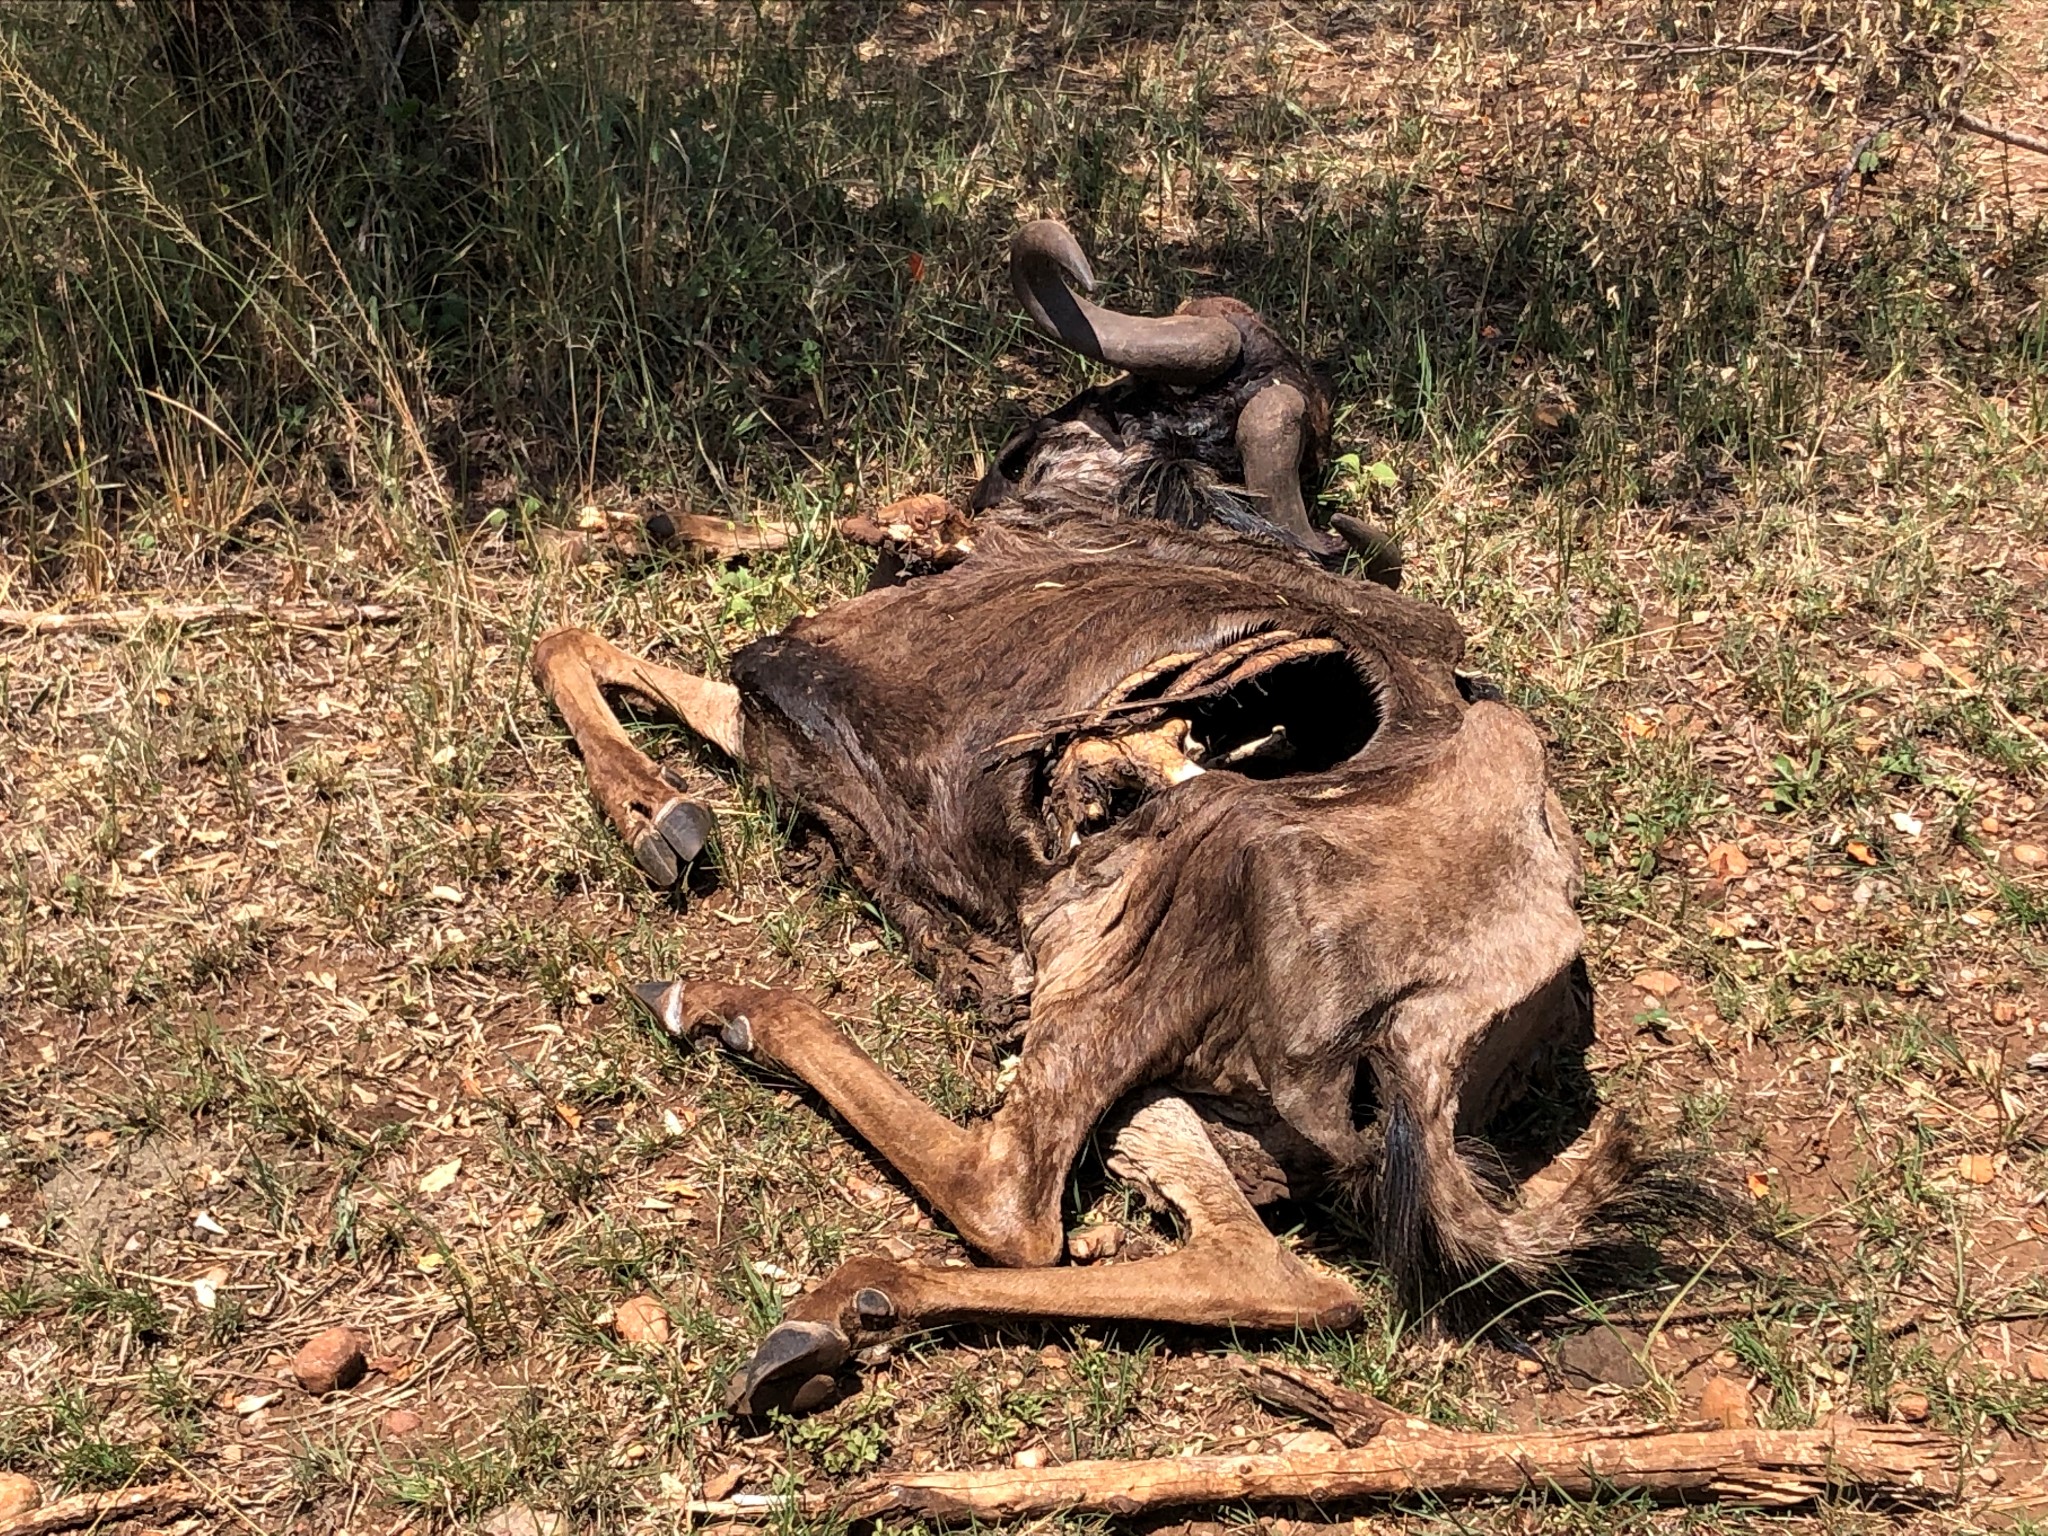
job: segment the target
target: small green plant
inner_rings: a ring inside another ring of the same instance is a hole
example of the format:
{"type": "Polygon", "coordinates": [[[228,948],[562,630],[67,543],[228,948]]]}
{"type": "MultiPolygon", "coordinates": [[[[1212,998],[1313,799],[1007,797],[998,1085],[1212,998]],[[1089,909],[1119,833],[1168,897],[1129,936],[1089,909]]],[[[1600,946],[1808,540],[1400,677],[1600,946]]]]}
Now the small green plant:
{"type": "Polygon", "coordinates": [[[865,1393],[835,1413],[793,1420],[778,1413],[772,1418],[792,1451],[800,1453],[827,1474],[837,1477],[853,1476],[877,1464],[887,1452],[889,1443],[885,1420],[893,1416],[897,1404],[894,1395],[882,1387],[865,1393]]]}

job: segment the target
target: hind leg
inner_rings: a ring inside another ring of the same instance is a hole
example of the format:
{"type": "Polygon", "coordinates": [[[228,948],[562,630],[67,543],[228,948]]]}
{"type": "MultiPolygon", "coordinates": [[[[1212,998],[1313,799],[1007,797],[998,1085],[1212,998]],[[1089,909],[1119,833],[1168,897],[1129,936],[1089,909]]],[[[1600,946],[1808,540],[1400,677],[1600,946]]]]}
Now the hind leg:
{"type": "Polygon", "coordinates": [[[931,1268],[873,1258],[849,1260],[798,1301],[729,1385],[727,1406],[746,1416],[786,1404],[809,1406],[826,1394],[828,1378],[856,1347],[946,1322],[1036,1319],[1145,1320],[1198,1326],[1284,1329],[1350,1326],[1358,1317],[1358,1296],[1342,1278],[1312,1268],[1278,1241],[1253,1210],[1192,1109],[1180,1098],[1155,1093],[1130,1112],[1114,1133],[1109,1167],[1178,1213],[1185,1240],[1177,1251],[1157,1258],[1085,1268],[989,1269],[931,1268]]]}
{"type": "Polygon", "coordinates": [[[588,630],[565,627],[548,633],[536,644],[531,664],[537,681],[558,710],[583,755],[592,791],[648,878],[656,885],[668,887],[700,852],[714,825],[708,810],[683,796],[681,786],[632,744],[605,698],[606,690],[630,692],[654,704],[733,757],[740,754],[741,726],[737,691],[732,686],[634,658],[588,630]]]}

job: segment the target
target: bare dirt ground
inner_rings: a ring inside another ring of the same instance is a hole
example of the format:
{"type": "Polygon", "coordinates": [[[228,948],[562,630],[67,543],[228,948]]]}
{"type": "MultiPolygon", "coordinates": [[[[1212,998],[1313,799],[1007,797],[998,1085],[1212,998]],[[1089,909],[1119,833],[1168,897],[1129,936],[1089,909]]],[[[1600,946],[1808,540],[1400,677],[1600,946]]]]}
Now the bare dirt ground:
{"type": "MultiPolygon", "coordinates": [[[[845,1256],[878,1251],[958,1264],[966,1251],[806,1093],[714,1053],[680,1053],[626,1005],[628,980],[708,974],[802,986],[923,1094],[962,1116],[996,1101],[1006,1045],[941,1007],[858,892],[830,883],[789,815],[676,731],[645,735],[721,812],[716,864],[675,898],[648,890],[604,824],[524,664],[538,633],[574,621],[694,669],[862,578],[833,517],[973,477],[976,453],[1077,379],[1035,344],[1004,350],[999,247],[962,240],[921,276],[935,311],[894,358],[763,406],[804,463],[724,487],[636,472],[444,510],[434,483],[352,463],[341,488],[253,519],[226,470],[154,490],[146,515],[64,576],[16,550],[0,559],[0,607],[87,613],[152,601],[275,604],[281,614],[0,633],[0,1461],[55,1492],[183,1479],[207,1499],[164,1529],[374,1533],[481,1529],[682,1530],[698,1496],[827,1487],[860,1471],[1282,1446],[1305,1427],[1248,1399],[1228,1355],[1282,1352],[1446,1425],[1510,1427],[1692,1418],[1709,1379],[1740,1383],[1762,1424],[1922,1418],[1966,1443],[1973,1489],[1960,1507],[1886,1512],[1837,1503],[1793,1516],[1561,1503],[1281,1512],[1289,1520],[1391,1530],[1999,1528],[2048,1517],[2040,1438],[2048,1428],[2048,478],[2041,158],[1932,127],[1899,130],[1862,178],[1841,168],[1917,79],[1843,15],[1818,28],[1758,7],[1683,28],[1589,6],[1515,20],[1458,9],[1237,8],[1193,19],[1134,9],[1098,46],[1088,15],[906,6],[862,14],[847,59],[965,82],[995,60],[1074,122],[1094,99],[1145,120],[1109,206],[1148,238],[1096,257],[1124,296],[1177,282],[1242,291],[1336,362],[1350,448],[1331,493],[1399,524],[1414,588],[1460,614],[1482,667],[1541,723],[1587,852],[1600,1092],[1740,1192],[1755,1227],[1668,1232],[1662,1271],[1561,1284],[1474,1337],[1442,1336],[1393,1315],[1346,1212],[1296,1209],[1302,1246],[1359,1279],[1373,1321],[1353,1335],[1276,1340],[1050,1326],[916,1339],[816,1418],[748,1431],[718,1414],[722,1381],[787,1300],[845,1256]],[[1795,317],[1720,356],[1691,343],[1581,354],[1536,337],[1543,305],[1680,305],[1648,272],[1729,259],[1682,210],[1780,242],[1757,314],[1795,317]],[[679,506],[800,524],[790,553],[720,568],[642,548],[636,514],[679,506]],[[369,1374],[326,1398],[292,1382],[293,1353],[337,1324],[366,1335],[369,1374]],[[1420,357],[1392,315],[1426,292],[1464,315],[1458,357],[1420,357]],[[884,443],[843,398],[861,384],[916,398],[909,441],[884,443]],[[1614,286],[1540,271],[1545,213],[1527,186],[1555,188],[1568,251],[1614,286]],[[627,1342],[614,1314],[636,1295],[657,1299],[667,1339],[627,1342]],[[1881,297],[1902,344],[1855,327],[1881,297]],[[986,331],[948,357],[945,327],[986,331]]],[[[2040,7],[2013,5],[1898,45],[1976,59],[1971,110],[2048,133],[2040,7]]],[[[1129,1226],[1128,1255],[1168,1239],[1098,1167],[1081,1168],[1072,1219],[1129,1226]]],[[[977,193],[1023,214],[1066,211],[1059,186],[1018,182],[977,193]]],[[[958,163],[927,172],[969,186],[1010,172],[958,163]]]]}

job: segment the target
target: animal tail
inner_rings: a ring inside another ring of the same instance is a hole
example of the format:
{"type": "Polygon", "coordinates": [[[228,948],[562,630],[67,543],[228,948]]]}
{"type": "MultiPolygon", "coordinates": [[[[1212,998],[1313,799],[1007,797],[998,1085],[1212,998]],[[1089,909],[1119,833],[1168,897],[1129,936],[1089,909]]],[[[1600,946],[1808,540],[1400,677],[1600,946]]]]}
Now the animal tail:
{"type": "Polygon", "coordinates": [[[1651,1169],[1623,1117],[1606,1109],[1557,1161],[1525,1183],[1512,1203],[1505,1203],[1488,1189],[1458,1140],[1455,1104],[1428,1114],[1405,1087],[1382,1078],[1382,1155],[1375,1201],[1380,1262],[1412,1298],[1420,1299],[1446,1280],[1503,1271],[1521,1281],[1537,1281],[1576,1254],[1605,1243],[1630,1213],[1651,1169]]]}

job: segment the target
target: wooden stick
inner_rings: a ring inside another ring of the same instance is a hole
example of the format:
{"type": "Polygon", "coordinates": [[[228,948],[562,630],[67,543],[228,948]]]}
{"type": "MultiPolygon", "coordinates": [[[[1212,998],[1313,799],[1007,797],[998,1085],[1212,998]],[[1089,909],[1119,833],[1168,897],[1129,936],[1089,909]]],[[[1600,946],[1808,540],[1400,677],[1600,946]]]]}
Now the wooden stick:
{"type": "Polygon", "coordinates": [[[307,628],[338,629],[361,623],[388,623],[399,619],[401,610],[377,604],[307,603],[264,605],[235,601],[179,603],[160,602],[125,608],[96,610],[36,610],[0,608],[0,629],[21,631],[31,635],[60,632],[76,633],[122,631],[158,621],[184,625],[221,621],[262,621],[307,628]]]}
{"type": "Polygon", "coordinates": [[[161,1521],[202,1507],[207,1501],[196,1489],[183,1483],[159,1483],[105,1493],[86,1493],[72,1496],[0,1521],[0,1536],[43,1536],[115,1522],[142,1520],[161,1521]]]}
{"type": "Polygon", "coordinates": [[[1131,1461],[1086,1461],[1048,1468],[912,1473],[872,1478],[817,1505],[846,1517],[914,1516],[943,1521],[994,1521],[1072,1511],[1127,1516],[1162,1508],[1251,1502],[1333,1502],[1426,1493],[1443,1498],[1517,1497],[1533,1491],[1583,1498],[1632,1491],[1667,1500],[1722,1501],[1776,1507],[1803,1504],[1834,1488],[1913,1502],[1952,1496],[1958,1485],[1956,1444],[1942,1437],[1899,1426],[1840,1424],[1811,1430],[1635,1431],[1612,1429],[1526,1434],[1411,1433],[1377,1438],[1362,1447],[1315,1453],[1172,1457],[1131,1461]]]}
{"type": "Polygon", "coordinates": [[[1950,121],[1959,128],[2037,154],[2048,155],[2048,138],[2018,130],[2000,126],[1966,112],[1956,111],[1950,114],[1950,121]]]}
{"type": "Polygon", "coordinates": [[[1251,1395],[1263,1403],[1326,1424],[1347,1446],[1363,1446],[1391,1423],[1405,1422],[1405,1415],[1374,1396],[1344,1386],[1310,1371],[1277,1361],[1238,1356],[1231,1361],[1251,1395]]]}

